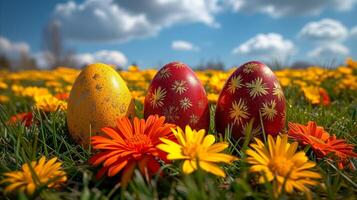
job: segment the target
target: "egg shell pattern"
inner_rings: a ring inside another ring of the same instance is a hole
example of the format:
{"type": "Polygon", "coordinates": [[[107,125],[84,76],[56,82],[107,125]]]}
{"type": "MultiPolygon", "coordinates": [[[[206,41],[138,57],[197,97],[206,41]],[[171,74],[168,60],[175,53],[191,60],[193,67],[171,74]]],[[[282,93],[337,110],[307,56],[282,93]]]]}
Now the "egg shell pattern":
{"type": "Polygon", "coordinates": [[[114,127],[118,118],[125,116],[132,116],[134,113],[134,106],[131,94],[125,82],[113,68],[104,64],[92,64],[84,68],[75,81],[71,90],[68,102],[67,121],[69,131],[73,139],[79,144],[87,147],[90,143],[90,134],[95,135],[99,133],[102,127],[114,127]]]}
{"type": "Polygon", "coordinates": [[[192,70],[185,64],[178,62],[172,62],[167,64],[159,70],[153,79],[149,87],[144,104],[144,115],[146,119],[150,115],[157,114],[166,117],[166,122],[173,123],[183,128],[188,125],[197,130],[202,129],[208,130],[209,126],[209,109],[208,100],[204,88],[192,70]]]}
{"type": "Polygon", "coordinates": [[[251,119],[254,118],[252,133],[255,136],[262,134],[260,118],[263,124],[265,133],[274,136],[281,132],[285,125],[286,112],[285,109],[285,98],[281,87],[274,73],[263,63],[256,61],[250,61],[252,62],[245,63],[233,72],[226,82],[220,94],[217,104],[215,118],[216,128],[219,133],[224,133],[228,125],[232,126],[232,137],[237,140],[244,135],[244,131],[251,119]]]}

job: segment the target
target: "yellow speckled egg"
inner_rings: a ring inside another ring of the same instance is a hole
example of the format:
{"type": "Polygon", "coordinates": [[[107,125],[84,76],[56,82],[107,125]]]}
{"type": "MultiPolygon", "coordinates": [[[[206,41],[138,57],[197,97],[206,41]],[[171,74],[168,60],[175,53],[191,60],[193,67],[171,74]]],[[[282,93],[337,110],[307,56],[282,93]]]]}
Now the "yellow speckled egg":
{"type": "Polygon", "coordinates": [[[86,66],[75,81],[69,96],[67,114],[67,122],[69,131],[72,137],[77,143],[87,147],[90,143],[90,135],[95,135],[99,133],[102,127],[114,127],[117,119],[124,116],[132,116],[135,112],[132,96],[125,82],[113,68],[104,64],[97,63],[86,66]]]}

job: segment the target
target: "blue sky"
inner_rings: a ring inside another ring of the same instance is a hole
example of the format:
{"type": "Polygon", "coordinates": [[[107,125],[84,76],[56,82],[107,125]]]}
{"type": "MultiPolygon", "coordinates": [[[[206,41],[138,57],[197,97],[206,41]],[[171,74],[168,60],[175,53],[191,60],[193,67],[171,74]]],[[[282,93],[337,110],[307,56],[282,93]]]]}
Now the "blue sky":
{"type": "Polygon", "coordinates": [[[79,54],[77,62],[94,61],[102,61],[103,57],[125,65],[135,62],[144,67],[161,65],[174,60],[179,60],[193,66],[205,61],[219,59],[225,63],[227,67],[239,64],[249,60],[258,60],[269,61],[276,59],[284,63],[290,63],[303,60],[318,63],[328,63],[332,58],[341,61],[348,56],[357,58],[357,4],[355,0],[346,0],[342,1],[332,0],[303,0],[299,1],[279,0],[238,0],[234,1],[210,0],[197,0],[197,5],[191,5],[187,6],[186,1],[173,1],[166,6],[161,4],[159,0],[145,0],[151,5],[145,5],[143,0],[132,1],[128,0],[84,0],[71,2],[54,0],[28,0],[24,1],[16,0],[0,0],[0,37],[13,47],[0,47],[0,53],[16,53],[16,44],[20,43],[28,47],[27,52],[37,58],[42,52],[42,33],[45,26],[54,21],[59,22],[63,31],[65,44],[79,54]],[[98,51],[106,50],[106,54],[102,52],[99,57],[98,51]]]}

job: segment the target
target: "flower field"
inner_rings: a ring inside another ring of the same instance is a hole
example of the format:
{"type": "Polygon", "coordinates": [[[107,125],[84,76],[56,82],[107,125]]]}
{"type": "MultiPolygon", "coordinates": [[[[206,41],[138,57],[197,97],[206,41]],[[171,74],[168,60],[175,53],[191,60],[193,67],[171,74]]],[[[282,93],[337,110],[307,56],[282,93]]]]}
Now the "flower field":
{"type": "MultiPolygon", "coordinates": [[[[136,66],[129,66],[128,70],[119,71],[120,76],[124,79],[135,101],[135,119],[121,118],[117,123],[117,127],[105,127],[102,135],[93,136],[89,147],[83,147],[72,140],[67,127],[66,116],[69,94],[80,70],[63,67],[48,71],[33,70],[13,72],[0,70],[0,198],[9,199],[17,198],[28,199],[39,197],[43,199],[230,199],[275,199],[284,198],[303,199],[307,198],[328,199],[355,199],[357,192],[357,138],[357,61],[348,58],[344,65],[331,68],[316,66],[300,69],[280,69],[274,71],[279,81],[286,99],[286,123],[284,131],[275,137],[265,135],[261,138],[248,137],[241,141],[234,141],[228,136],[233,135],[228,128],[225,133],[217,133],[214,123],[214,114],[219,95],[227,79],[236,68],[227,71],[207,70],[195,72],[206,92],[209,101],[211,122],[209,130],[193,130],[188,126],[182,129],[166,122],[164,117],[151,116],[144,120],[143,108],[146,94],[151,82],[158,70],[153,68],[143,70],[136,66]]],[[[250,124],[245,135],[249,136],[252,129],[250,124]]]]}

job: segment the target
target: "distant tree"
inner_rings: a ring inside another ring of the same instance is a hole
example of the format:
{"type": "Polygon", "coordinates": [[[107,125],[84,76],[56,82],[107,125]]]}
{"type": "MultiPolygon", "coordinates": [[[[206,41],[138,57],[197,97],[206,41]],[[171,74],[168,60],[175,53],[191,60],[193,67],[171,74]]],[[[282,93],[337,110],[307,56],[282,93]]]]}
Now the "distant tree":
{"type": "Polygon", "coordinates": [[[6,56],[2,55],[0,57],[0,69],[7,69],[7,70],[11,69],[11,65],[10,62],[6,56]]]}
{"type": "Polygon", "coordinates": [[[198,66],[195,68],[198,70],[212,69],[217,70],[224,70],[225,66],[223,62],[218,58],[217,59],[208,61],[209,62],[204,62],[204,60],[202,60],[198,66]]]}
{"type": "Polygon", "coordinates": [[[21,65],[21,68],[26,69],[35,69],[37,68],[35,59],[32,57],[27,53],[22,53],[20,57],[19,64],[20,67],[21,65]]]}
{"type": "Polygon", "coordinates": [[[268,66],[269,66],[270,69],[274,71],[275,70],[279,70],[284,68],[285,67],[287,66],[285,65],[283,60],[279,59],[273,59],[269,62],[270,61],[263,61],[263,63],[264,63],[268,66]]]}
{"type": "Polygon", "coordinates": [[[290,68],[297,69],[302,69],[307,68],[313,65],[313,64],[310,63],[305,61],[297,61],[293,63],[290,67],[290,68]]]}
{"type": "Polygon", "coordinates": [[[212,61],[207,63],[207,68],[210,69],[220,70],[224,70],[224,63],[220,60],[216,60],[218,61],[212,61]]]}
{"type": "Polygon", "coordinates": [[[58,66],[72,66],[73,64],[73,59],[74,51],[72,50],[66,49],[62,35],[60,26],[59,22],[55,21],[50,21],[52,22],[48,23],[43,32],[43,49],[46,54],[44,54],[48,64],[49,64],[48,68],[54,68],[58,66]]]}
{"type": "Polygon", "coordinates": [[[24,51],[25,52],[21,52],[20,55],[14,58],[12,58],[5,54],[1,55],[0,56],[0,69],[15,70],[30,69],[34,69],[36,68],[36,64],[35,60],[28,52],[24,51]]]}

